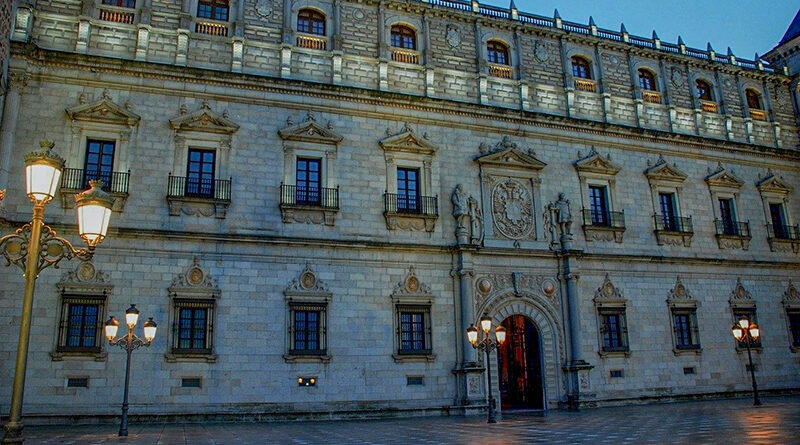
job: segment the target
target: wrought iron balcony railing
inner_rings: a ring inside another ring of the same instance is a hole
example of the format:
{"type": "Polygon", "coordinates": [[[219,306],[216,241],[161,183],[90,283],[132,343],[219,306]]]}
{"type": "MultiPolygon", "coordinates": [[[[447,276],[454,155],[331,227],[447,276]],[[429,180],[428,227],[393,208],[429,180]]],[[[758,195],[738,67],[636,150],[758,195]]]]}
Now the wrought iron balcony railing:
{"type": "Polygon", "coordinates": [[[590,79],[576,78],[574,80],[574,88],[581,91],[592,92],[592,93],[596,92],[596,82],[590,79]]]}
{"type": "Polygon", "coordinates": [[[661,94],[659,92],[647,90],[642,90],[642,97],[645,102],[656,104],[661,104],[662,102],[661,94]]]}
{"type": "Polygon", "coordinates": [[[384,194],[385,210],[388,213],[413,214],[427,216],[438,216],[438,197],[422,196],[386,193],[384,194]]]}
{"type": "Polygon", "coordinates": [[[783,224],[779,225],[767,224],[768,238],[777,239],[790,240],[794,241],[796,240],[800,240],[800,226],[796,225],[792,226],[783,224]]]}
{"type": "Polygon", "coordinates": [[[227,180],[213,179],[205,179],[181,177],[169,175],[168,197],[175,198],[196,198],[221,201],[230,201],[231,197],[231,189],[232,179],[227,180]]]}
{"type": "Polygon", "coordinates": [[[625,227],[624,211],[615,212],[607,211],[603,212],[589,209],[583,209],[582,212],[584,225],[594,227],[602,227],[620,229],[624,229],[625,227]]]}
{"type": "Polygon", "coordinates": [[[654,217],[656,231],[684,233],[693,233],[692,217],[674,217],[667,215],[663,215],[655,214],[654,217]]]}
{"type": "Polygon", "coordinates": [[[718,111],[718,105],[716,102],[704,100],[700,100],[701,107],[703,111],[710,113],[717,113],[718,111]]]}
{"type": "Polygon", "coordinates": [[[117,193],[124,194],[128,193],[128,187],[130,172],[106,172],[94,170],[87,170],[71,168],[64,168],[61,180],[61,187],[65,189],[76,190],[80,190],[89,189],[89,180],[100,180],[104,182],[103,190],[109,193],[117,193]]]}
{"type": "Polygon", "coordinates": [[[331,209],[339,209],[339,192],[338,188],[330,188],[310,187],[281,184],[281,205],[300,206],[304,206],[331,209]]]}
{"type": "Polygon", "coordinates": [[[725,220],[715,219],[716,233],[717,235],[728,236],[749,237],[751,236],[749,222],[742,222],[730,220],[725,220]]]}

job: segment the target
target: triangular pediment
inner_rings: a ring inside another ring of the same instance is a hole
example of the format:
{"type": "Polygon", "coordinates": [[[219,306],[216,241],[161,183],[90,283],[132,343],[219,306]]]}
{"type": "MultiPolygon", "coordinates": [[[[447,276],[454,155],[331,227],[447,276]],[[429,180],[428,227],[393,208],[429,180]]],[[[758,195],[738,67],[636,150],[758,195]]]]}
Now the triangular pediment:
{"type": "Polygon", "coordinates": [[[482,165],[494,166],[508,168],[514,168],[532,170],[538,171],[544,168],[547,164],[541,161],[531,154],[522,151],[514,147],[509,147],[493,153],[486,154],[475,159],[476,162],[482,165]]]}
{"type": "Polygon", "coordinates": [[[140,116],[113,102],[107,94],[104,94],[103,98],[91,104],[82,104],[68,108],[65,111],[70,119],[74,121],[95,122],[132,127],[138,125],[140,120],[140,116]]]}
{"type": "Polygon", "coordinates": [[[424,138],[418,135],[406,125],[401,133],[385,138],[379,142],[380,146],[386,151],[396,151],[432,155],[436,153],[437,148],[424,138]]]}
{"type": "Polygon", "coordinates": [[[767,192],[785,195],[789,194],[793,191],[793,187],[786,183],[782,177],[777,176],[770,170],[766,176],[755,183],[760,192],[767,192]]]}
{"type": "Polygon", "coordinates": [[[608,175],[615,175],[619,172],[621,168],[610,160],[608,156],[605,157],[601,155],[592,147],[591,152],[586,156],[574,162],[575,168],[580,172],[586,172],[603,174],[608,175]]]}
{"type": "Polygon", "coordinates": [[[705,180],[709,186],[740,189],[744,182],[739,178],[719,164],[716,171],[706,176],[705,180]]]}
{"type": "Polygon", "coordinates": [[[279,135],[283,140],[294,141],[299,141],[335,145],[342,141],[343,137],[330,129],[324,127],[313,121],[310,120],[299,124],[289,126],[279,131],[279,135]]]}
{"type": "Polygon", "coordinates": [[[231,135],[238,131],[239,126],[226,118],[213,112],[209,107],[208,103],[204,102],[199,110],[190,114],[186,114],[170,119],[170,127],[175,130],[182,131],[195,131],[231,135]]]}
{"type": "Polygon", "coordinates": [[[649,179],[663,180],[665,181],[682,182],[689,176],[679,169],[674,163],[672,164],[667,163],[663,157],[660,157],[657,163],[647,168],[644,173],[649,179]]]}

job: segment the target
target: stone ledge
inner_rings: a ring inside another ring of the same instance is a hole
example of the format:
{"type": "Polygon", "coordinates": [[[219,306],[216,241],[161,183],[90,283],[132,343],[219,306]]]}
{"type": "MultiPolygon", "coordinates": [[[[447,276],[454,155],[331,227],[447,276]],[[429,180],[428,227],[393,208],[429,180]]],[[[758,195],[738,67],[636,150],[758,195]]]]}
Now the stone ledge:
{"type": "Polygon", "coordinates": [[[433,232],[438,215],[424,215],[389,212],[384,212],[385,217],[388,230],[402,229],[407,230],[433,232]]]}
{"type": "Polygon", "coordinates": [[[182,362],[197,362],[216,363],[218,358],[217,354],[189,353],[170,352],[164,354],[165,361],[169,363],[182,362]]]}
{"type": "Polygon", "coordinates": [[[334,226],[335,215],[338,213],[339,209],[335,209],[318,207],[283,204],[279,206],[282,216],[283,223],[291,223],[293,222],[309,224],[323,224],[327,226],[334,226]]]}
{"type": "Polygon", "coordinates": [[[750,236],[726,235],[717,234],[715,236],[717,240],[720,249],[737,249],[748,250],[751,238],[750,236]]]}
{"type": "Polygon", "coordinates": [[[587,242],[596,241],[603,241],[608,242],[613,241],[617,243],[622,243],[623,239],[623,235],[625,231],[625,227],[609,227],[603,226],[583,225],[584,234],[587,242]]]}

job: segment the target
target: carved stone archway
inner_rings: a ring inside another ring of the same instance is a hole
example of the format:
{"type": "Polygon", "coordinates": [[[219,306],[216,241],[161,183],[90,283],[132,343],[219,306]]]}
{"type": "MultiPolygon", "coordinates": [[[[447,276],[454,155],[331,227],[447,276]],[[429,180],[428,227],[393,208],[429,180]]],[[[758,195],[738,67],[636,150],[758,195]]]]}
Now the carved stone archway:
{"type": "MultiPolygon", "coordinates": [[[[507,318],[513,315],[522,315],[534,324],[540,337],[540,345],[544,391],[544,405],[545,409],[556,406],[565,393],[565,389],[561,371],[561,367],[564,362],[564,342],[556,308],[545,296],[526,292],[515,293],[512,289],[489,297],[475,313],[479,316],[486,313],[492,318],[493,326],[498,326],[507,318]]],[[[490,361],[488,365],[492,367],[492,388],[493,394],[499,394],[498,372],[497,367],[497,355],[494,351],[490,356],[490,361]]],[[[482,356],[478,358],[481,362],[486,359],[482,356]]]]}

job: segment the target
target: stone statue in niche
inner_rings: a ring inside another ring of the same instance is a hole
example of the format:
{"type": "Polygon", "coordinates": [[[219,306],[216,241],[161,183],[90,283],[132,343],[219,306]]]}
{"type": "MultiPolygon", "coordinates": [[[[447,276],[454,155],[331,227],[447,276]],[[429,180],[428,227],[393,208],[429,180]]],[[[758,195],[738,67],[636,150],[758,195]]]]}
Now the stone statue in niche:
{"type": "Polygon", "coordinates": [[[549,227],[553,243],[557,243],[555,226],[559,228],[561,233],[560,240],[562,242],[566,240],[572,240],[571,223],[572,225],[572,217],[569,200],[565,198],[564,192],[558,194],[558,200],[554,203],[549,204],[547,208],[550,214],[549,223],[549,227]]]}
{"type": "Polygon", "coordinates": [[[453,204],[453,215],[456,220],[456,235],[458,244],[468,244],[479,245],[482,241],[483,237],[482,222],[482,214],[478,201],[473,197],[468,195],[463,189],[462,185],[458,184],[450,197],[453,204]]]}

